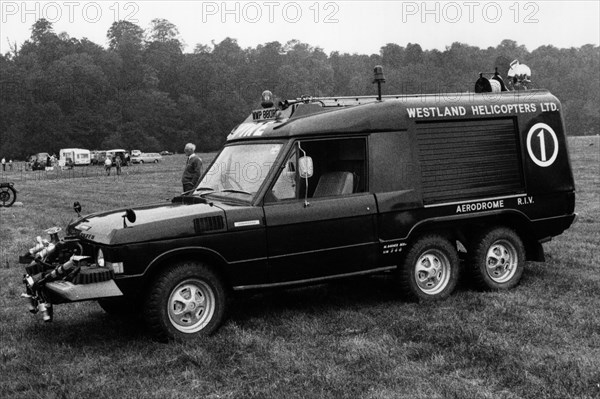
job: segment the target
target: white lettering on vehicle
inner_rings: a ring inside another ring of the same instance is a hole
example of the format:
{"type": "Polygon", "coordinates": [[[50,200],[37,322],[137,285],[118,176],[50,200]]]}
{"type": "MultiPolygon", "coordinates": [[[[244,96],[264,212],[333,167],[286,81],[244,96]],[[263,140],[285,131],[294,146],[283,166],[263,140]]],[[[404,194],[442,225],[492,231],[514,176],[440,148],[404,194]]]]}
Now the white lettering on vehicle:
{"type": "Polygon", "coordinates": [[[259,123],[243,123],[241,124],[229,134],[228,139],[231,139],[245,137],[257,137],[262,136],[266,128],[275,122],[269,121],[271,122],[259,123]]]}
{"type": "Polygon", "coordinates": [[[550,112],[559,110],[558,104],[552,103],[517,103],[514,104],[473,105],[468,109],[463,106],[427,107],[417,107],[407,108],[407,113],[410,118],[427,118],[444,117],[465,116],[470,109],[470,115],[477,116],[501,115],[527,113],[534,113],[538,112],[538,105],[542,112],[550,112]]]}
{"type": "Polygon", "coordinates": [[[551,127],[544,123],[537,123],[531,127],[528,133],[526,141],[527,149],[531,160],[537,165],[541,167],[547,167],[553,164],[557,158],[559,149],[558,136],[551,127]],[[548,154],[552,154],[549,157],[548,154]]]}
{"type": "Polygon", "coordinates": [[[451,116],[462,116],[466,115],[466,108],[462,106],[453,106],[449,107],[428,107],[406,108],[410,118],[446,117],[451,116]]]}
{"type": "Polygon", "coordinates": [[[401,252],[403,248],[408,244],[405,243],[393,243],[389,244],[385,244],[383,247],[383,251],[382,254],[386,255],[389,254],[397,253],[401,252]]]}
{"type": "Polygon", "coordinates": [[[456,213],[462,213],[475,212],[479,211],[488,210],[499,209],[504,208],[504,200],[495,200],[491,201],[486,201],[471,203],[457,205],[456,213]]]}
{"type": "Polygon", "coordinates": [[[276,108],[270,108],[268,109],[256,110],[252,111],[252,116],[254,121],[260,120],[264,120],[273,119],[276,117],[278,109],[276,108]]]}
{"type": "Polygon", "coordinates": [[[517,205],[524,205],[533,204],[534,202],[534,197],[530,196],[531,197],[518,198],[517,201],[517,205]]]}

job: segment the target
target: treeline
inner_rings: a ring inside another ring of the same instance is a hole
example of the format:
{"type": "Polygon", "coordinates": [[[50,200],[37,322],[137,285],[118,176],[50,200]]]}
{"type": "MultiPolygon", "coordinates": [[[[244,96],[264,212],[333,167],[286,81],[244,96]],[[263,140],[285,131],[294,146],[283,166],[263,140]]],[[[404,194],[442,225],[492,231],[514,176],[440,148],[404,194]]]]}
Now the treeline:
{"type": "Polygon", "coordinates": [[[392,43],[384,45],[378,54],[367,55],[333,52],[328,55],[322,49],[294,40],[285,43],[271,42],[252,48],[242,49],[232,37],[211,45],[197,44],[192,53],[184,53],[177,27],[165,19],[155,19],[147,31],[128,21],[114,22],[107,33],[108,49],[85,39],[70,38],[66,33],[55,34],[51,22],[41,19],[32,26],[30,39],[0,57],[0,157],[19,159],[36,152],[58,153],[59,148],[76,147],[91,149],[125,148],[129,149],[181,151],[186,142],[195,142],[201,151],[215,150],[222,144],[231,129],[259,105],[260,93],[269,88],[279,99],[296,98],[301,96],[360,95],[376,94],[376,87],[371,83],[373,66],[383,64],[387,82],[383,86],[384,94],[447,93],[472,91],[479,72],[492,72],[497,65],[504,74],[511,60],[516,59],[532,68],[534,86],[548,89],[562,101],[569,135],[595,135],[600,125],[600,52],[598,46],[586,45],[580,48],[561,49],[548,45],[530,51],[511,40],[504,40],[495,48],[482,49],[461,43],[454,43],[443,51],[422,49],[419,44],[409,44],[405,47],[392,43]]]}

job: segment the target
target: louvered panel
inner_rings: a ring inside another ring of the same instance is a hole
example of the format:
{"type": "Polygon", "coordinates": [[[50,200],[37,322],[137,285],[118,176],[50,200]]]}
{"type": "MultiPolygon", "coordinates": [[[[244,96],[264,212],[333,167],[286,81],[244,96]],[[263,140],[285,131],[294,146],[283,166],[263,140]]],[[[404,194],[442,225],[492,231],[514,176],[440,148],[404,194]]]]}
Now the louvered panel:
{"type": "Polygon", "coordinates": [[[522,166],[519,157],[519,150],[517,133],[513,119],[496,119],[481,121],[461,121],[425,123],[417,125],[417,138],[421,167],[424,202],[427,204],[523,192],[522,166]]]}
{"type": "Polygon", "coordinates": [[[194,226],[196,233],[202,233],[211,231],[215,231],[224,230],[224,221],[222,216],[213,216],[211,217],[200,218],[194,219],[194,226]]]}

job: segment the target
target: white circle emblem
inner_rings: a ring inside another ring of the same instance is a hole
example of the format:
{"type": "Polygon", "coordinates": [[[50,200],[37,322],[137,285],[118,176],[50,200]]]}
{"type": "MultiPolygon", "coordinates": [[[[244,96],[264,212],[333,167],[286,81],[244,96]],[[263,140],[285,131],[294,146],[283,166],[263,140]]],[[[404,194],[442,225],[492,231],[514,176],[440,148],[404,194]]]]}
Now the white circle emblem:
{"type": "Polygon", "coordinates": [[[528,133],[526,142],[528,153],[534,163],[541,167],[547,167],[553,164],[557,157],[559,148],[557,135],[551,127],[544,123],[537,123],[531,127],[528,133]],[[549,158],[547,152],[548,136],[550,136],[553,144],[552,153],[549,158]],[[539,141],[539,149],[534,149],[532,145],[532,140],[535,136],[539,141]]]}

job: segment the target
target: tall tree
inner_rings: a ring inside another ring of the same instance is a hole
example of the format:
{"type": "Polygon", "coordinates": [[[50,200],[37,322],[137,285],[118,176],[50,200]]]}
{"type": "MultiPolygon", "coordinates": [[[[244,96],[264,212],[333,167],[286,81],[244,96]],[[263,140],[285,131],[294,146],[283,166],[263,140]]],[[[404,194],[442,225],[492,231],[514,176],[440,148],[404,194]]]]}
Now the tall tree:
{"type": "Polygon", "coordinates": [[[149,70],[143,66],[143,44],[144,30],[137,25],[127,21],[122,20],[113,23],[106,34],[109,41],[109,49],[119,56],[122,61],[120,71],[120,75],[118,87],[119,90],[137,89],[144,87],[144,84],[149,81],[147,74],[149,70]]]}
{"type": "Polygon", "coordinates": [[[113,23],[107,32],[107,36],[109,43],[109,48],[122,53],[126,51],[141,51],[143,43],[144,30],[137,25],[131,22],[122,20],[113,23]]]}
{"type": "Polygon", "coordinates": [[[183,50],[183,44],[181,39],[179,35],[179,31],[177,27],[172,23],[165,19],[160,18],[156,18],[151,21],[150,31],[148,35],[147,41],[152,42],[168,43],[173,42],[177,42],[180,47],[180,50],[183,50]]]}

